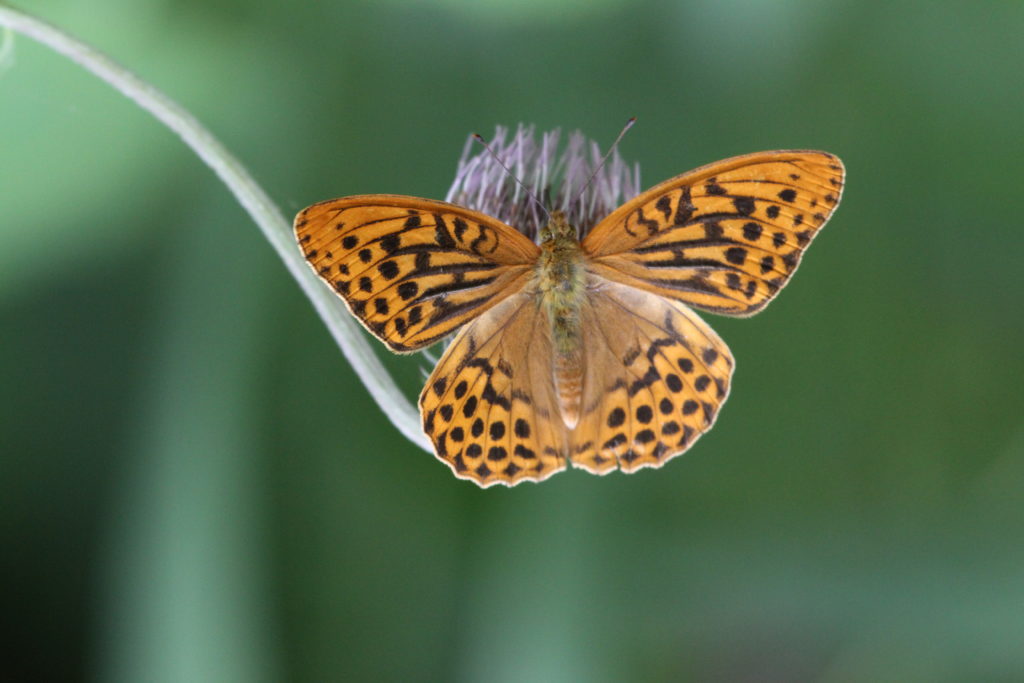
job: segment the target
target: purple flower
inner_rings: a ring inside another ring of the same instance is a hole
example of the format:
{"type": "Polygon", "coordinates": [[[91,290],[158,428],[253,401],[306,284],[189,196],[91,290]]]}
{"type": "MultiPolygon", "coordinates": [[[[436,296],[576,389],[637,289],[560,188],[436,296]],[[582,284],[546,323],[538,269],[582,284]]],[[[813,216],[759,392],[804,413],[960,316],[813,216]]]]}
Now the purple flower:
{"type": "Polygon", "coordinates": [[[639,194],[639,164],[627,165],[616,149],[588,185],[584,187],[603,157],[598,144],[585,138],[579,131],[572,132],[564,149],[559,151],[560,129],[544,132],[537,141],[534,126],[520,124],[510,139],[508,128],[497,126],[493,137],[488,141],[494,156],[470,136],[465,145],[454,181],[445,200],[492,216],[516,228],[534,240],[547,221],[547,215],[496,160],[496,155],[541,202],[548,211],[561,210],[575,227],[581,240],[595,224],[625,201],[639,194]]]}

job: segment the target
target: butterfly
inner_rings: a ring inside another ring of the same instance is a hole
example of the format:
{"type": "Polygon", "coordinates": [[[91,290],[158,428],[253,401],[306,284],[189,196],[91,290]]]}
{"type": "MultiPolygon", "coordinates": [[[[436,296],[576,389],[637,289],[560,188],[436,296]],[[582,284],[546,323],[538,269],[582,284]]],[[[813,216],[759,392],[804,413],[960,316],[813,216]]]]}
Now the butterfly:
{"type": "Polygon", "coordinates": [[[796,270],[803,253],[839,203],[845,172],[839,158],[821,151],[768,151],[722,160],[667,180],[625,202],[596,224],[581,241],[563,214],[554,210],[537,243],[513,227],[487,215],[446,202],[399,195],[360,195],[316,203],[295,216],[295,234],[307,261],[369,331],[397,353],[413,352],[455,335],[429,377],[419,399],[423,428],[438,456],[459,477],[486,486],[543,480],[571,464],[597,474],[659,466],[688,449],[713,423],[729,392],[734,360],[727,346],[694,310],[739,317],[756,314],[775,297],[796,270]]]}

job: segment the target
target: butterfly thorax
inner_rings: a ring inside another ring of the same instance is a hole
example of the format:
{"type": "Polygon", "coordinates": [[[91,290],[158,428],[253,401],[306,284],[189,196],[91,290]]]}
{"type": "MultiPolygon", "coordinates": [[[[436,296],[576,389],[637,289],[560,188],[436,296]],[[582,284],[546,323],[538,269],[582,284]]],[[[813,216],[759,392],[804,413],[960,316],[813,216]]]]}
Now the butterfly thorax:
{"type": "Polygon", "coordinates": [[[546,310],[555,354],[552,370],[563,420],[572,429],[578,423],[583,386],[584,360],[582,337],[581,308],[585,294],[585,257],[574,227],[570,225],[561,212],[555,211],[546,227],[541,230],[541,253],[537,263],[534,279],[540,298],[540,305],[546,310]]]}

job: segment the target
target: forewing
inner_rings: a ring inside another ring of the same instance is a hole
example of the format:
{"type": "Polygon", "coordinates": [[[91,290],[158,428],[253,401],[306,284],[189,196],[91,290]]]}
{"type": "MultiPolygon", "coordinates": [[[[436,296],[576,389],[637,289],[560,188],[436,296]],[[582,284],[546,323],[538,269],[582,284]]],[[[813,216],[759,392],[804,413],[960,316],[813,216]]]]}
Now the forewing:
{"type": "Polygon", "coordinates": [[[432,344],[523,286],[539,251],[535,244],[513,228],[491,217],[449,203],[395,195],[362,195],[318,203],[301,211],[295,218],[295,234],[307,260],[321,278],[343,297],[353,314],[375,335],[396,352],[409,352],[432,344]]]}
{"type": "Polygon", "coordinates": [[[424,430],[433,443],[438,458],[450,466],[457,477],[474,481],[484,487],[496,484],[512,485],[525,480],[540,481],[565,468],[568,434],[555,402],[552,372],[552,347],[546,315],[530,294],[522,293],[511,296],[463,328],[452,342],[432,373],[420,397],[424,430]]]}
{"type": "Polygon", "coordinates": [[[629,472],[645,467],[660,467],[664,462],[688,449],[702,433],[710,429],[727,394],[734,365],[730,351],[718,335],[687,306],[661,296],[592,276],[587,303],[583,308],[584,340],[588,350],[582,416],[572,436],[570,451],[573,464],[600,475],[616,468],[629,472]]]}
{"type": "Polygon", "coordinates": [[[696,169],[665,182],[632,199],[599,223],[583,240],[583,248],[594,258],[593,269],[604,277],[651,291],[714,313],[742,316],[758,312],[779,292],[797,268],[802,254],[839,203],[844,180],[844,168],[836,156],[816,151],[774,151],[736,157],[696,169]]]}

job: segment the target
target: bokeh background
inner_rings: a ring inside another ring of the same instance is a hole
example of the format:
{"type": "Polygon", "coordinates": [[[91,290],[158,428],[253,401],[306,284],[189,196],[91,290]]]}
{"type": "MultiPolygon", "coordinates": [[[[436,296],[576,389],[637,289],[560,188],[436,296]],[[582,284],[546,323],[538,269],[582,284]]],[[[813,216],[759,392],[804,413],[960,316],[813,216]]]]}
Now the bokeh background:
{"type": "MultiPolygon", "coordinates": [[[[947,681],[1024,679],[1024,341],[1021,198],[1024,150],[1024,5],[1019,2],[763,1],[489,0],[322,2],[215,0],[47,0],[24,5],[117,58],[193,111],[250,169],[288,215],[319,199],[372,191],[443,197],[467,133],[523,122],[580,130],[607,145],[630,115],[640,117],[620,152],[640,164],[646,186],[719,157],[773,148],[822,148],[842,156],[850,173],[843,203],[787,290],[762,316],[711,321],[739,358],[733,393],[714,431],[663,470],[597,478],[574,471],[511,490],[478,490],[402,438],[371,399],[257,228],[213,175],[167,129],[79,67],[23,38],[0,75],[0,618],[4,623],[2,680],[211,681],[435,680],[440,681],[947,681]]],[[[393,358],[376,346],[413,397],[424,361],[393,358]]]]}

